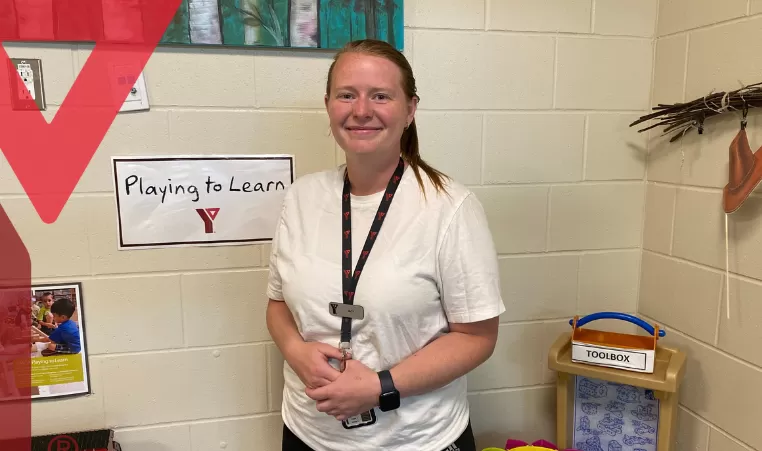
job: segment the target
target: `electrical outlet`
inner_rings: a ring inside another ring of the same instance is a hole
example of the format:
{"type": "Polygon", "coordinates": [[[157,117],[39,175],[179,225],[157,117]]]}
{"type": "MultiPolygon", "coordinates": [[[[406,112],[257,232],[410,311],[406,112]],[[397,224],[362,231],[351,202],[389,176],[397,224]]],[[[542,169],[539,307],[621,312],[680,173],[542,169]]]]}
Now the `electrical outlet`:
{"type": "Polygon", "coordinates": [[[117,96],[117,91],[123,91],[125,84],[131,86],[130,90],[125,98],[114,98],[118,101],[123,101],[120,112],[130,111],[149,110],[149,105],[144,74],[142,72],[136,77],[129,72],[135,73],[130,70],[130,66],[112,66],[111,71],[111,77],[114,95],[117,96]]]}
{"type": "Polygon", "coordinates": [[[44,83],[41,60],[37,59],[10,58],[9,68],[11,96],[11,103],[14,110],[33,110],[44,111],[46,108],[46,103],[44,87],[44,83]]]}

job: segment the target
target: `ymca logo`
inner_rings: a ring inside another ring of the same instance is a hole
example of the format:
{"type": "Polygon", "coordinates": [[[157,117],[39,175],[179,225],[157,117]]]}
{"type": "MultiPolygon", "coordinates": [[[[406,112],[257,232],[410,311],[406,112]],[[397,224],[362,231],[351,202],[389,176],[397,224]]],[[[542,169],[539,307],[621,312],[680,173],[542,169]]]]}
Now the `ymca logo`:
{"type": "Polygon", "coordinates": [[[221,208],[199,208],[195,210],[201,218],[204,224],[205,233],[209,234],[214,233],[214,226],[213,222],[218,214],[220,209],[221,208]]]}
{"type": "Polygon", "coordinates": [[[47,449],[49,451],[79,451],[79,447],[77,443],[72,437],[64,435],[53,437],[53,439],[49,442],[47,449]]]}

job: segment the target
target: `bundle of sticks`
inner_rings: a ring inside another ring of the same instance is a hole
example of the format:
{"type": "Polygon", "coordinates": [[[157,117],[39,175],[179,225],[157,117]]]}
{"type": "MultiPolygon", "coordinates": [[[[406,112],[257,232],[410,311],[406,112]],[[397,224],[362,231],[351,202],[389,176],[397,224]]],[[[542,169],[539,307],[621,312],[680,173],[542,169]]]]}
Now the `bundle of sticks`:
{"type": "Polygon", "coordinates": [[[654,112],[644,116],[631,123],[630,127],[652,120],[658,120],[649,126],[638,130],[639,133],[658,127],[664,126],[663,134],[674,133],[669,142],[673,142],[683,137],[690,129],[695,128],[699,134],[703,134],[704,124],[708,118],[734,110],[743,112],[744,116],[752,108],[762,107],[762,82],[745,86],[735,91],[711,93],[705,96],[686,103],[666,104],[660,104],[653,108],[654,112]]]}

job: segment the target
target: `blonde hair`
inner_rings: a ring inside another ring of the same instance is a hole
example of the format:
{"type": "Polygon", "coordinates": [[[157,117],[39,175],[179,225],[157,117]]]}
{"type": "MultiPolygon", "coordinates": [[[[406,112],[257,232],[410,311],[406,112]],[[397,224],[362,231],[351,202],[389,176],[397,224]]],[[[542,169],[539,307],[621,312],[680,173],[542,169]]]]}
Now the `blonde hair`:
{"type": "MultiPolygon", "coordinates": [[[[360,53],[384,58],[392,62],[400,69],[402,77],[402,88],[408,100],[419,99],[412,69],[404,55],[387,42],[373,39],[364,39],[350,42],[337,52],[329,69],[327,79],[326,94],[330,96],[333,70],[341,55],[348,53],[360,53]]],[[[420,172],[423,171],[429,178],[437,191],[445,191],[444,182],[449,177],[431,166],[422,159],[419,152],[419,144],[415,119],[413,119],[402,135],[400,140],[402,157],[413,170],[419,185],[425,194],[425,189],[420,172]]]]}

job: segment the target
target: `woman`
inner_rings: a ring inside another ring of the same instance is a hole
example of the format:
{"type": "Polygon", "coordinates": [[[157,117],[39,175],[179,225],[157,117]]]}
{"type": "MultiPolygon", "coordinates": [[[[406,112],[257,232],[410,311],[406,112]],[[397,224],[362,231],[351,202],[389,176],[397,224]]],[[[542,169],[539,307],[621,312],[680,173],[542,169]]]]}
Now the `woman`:
{"type": "Polygon", "coordinates": [[[365,40],[352,42],[337,54],[328,73],[325,102],[333,136],[346,154],[346,166],[298,178],[286,194],[272,248],[268,294],[267,324],[271,335],[285,358],[282,414],[284,422],[283,451],[313,450],[326,451],[386,450],[407,451],[475,450],[466,391],[466,374],[491,356],[497,339],[498,317],[505,309],[500,293],[496,253],[482,206],[473,194],[424,162],[419,155],[414,115],[419,101],[411,68],[402,54],[383,41],[365,40]]]}

